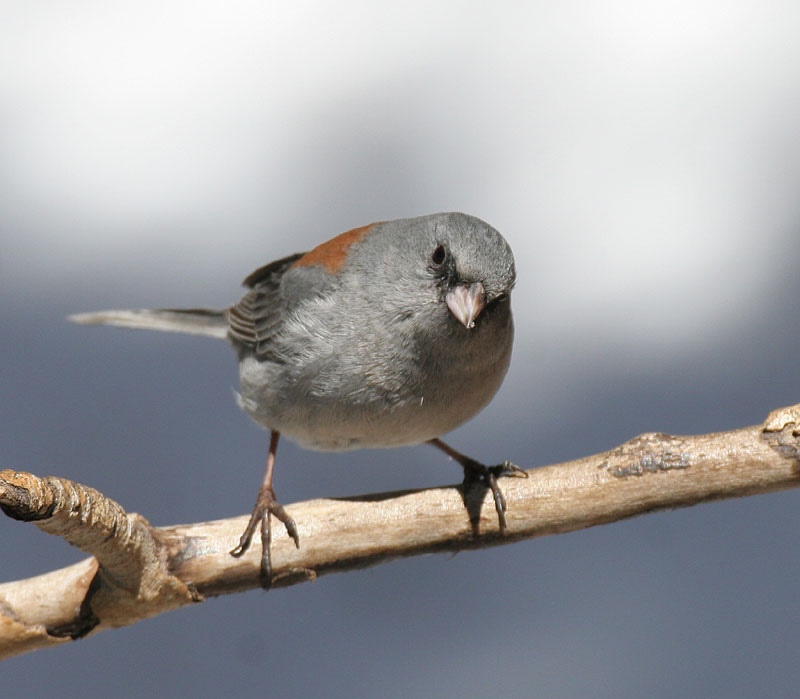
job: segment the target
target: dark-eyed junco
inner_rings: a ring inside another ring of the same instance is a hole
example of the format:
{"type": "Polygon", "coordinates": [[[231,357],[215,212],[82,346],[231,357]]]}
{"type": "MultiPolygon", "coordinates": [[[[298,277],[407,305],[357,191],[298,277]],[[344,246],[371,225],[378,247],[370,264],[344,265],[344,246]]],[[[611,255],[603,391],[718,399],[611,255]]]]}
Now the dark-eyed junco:
{"type": "Polygon", "coordinates": [[[71,321],[209,335],[230,341],[239,357],[242,408],[257,423],[272,431],[266,473],[250,521],[232,555],[240,556],[248,549],[256,528],[260,526],[262,542],[262,584],[270,585],[270,513],[281,520],[299,548],[299,536],[294,522],[277,500],[271,483],[280,433],[307,448],[332,451],[432,443],[463,465],[467,485],[479,479],[492,490],[501,530],[505,531],[505,502],[495,478],[509,472],[525,473],[508,462],[489,468],[452,449],[438,438],[480,412],[496,393],[508,369],[514,332],[509,297],[515,282],[515,266],[510,246],[496,230],[479,219],[460,213],[441,213],[421,217],[380,222],[348,231],[307,252],[292,255],[257,269],[242,282],[250,289],[238,303],[224,310],[185,309],[105,311],[71,316],[71,321]]]}

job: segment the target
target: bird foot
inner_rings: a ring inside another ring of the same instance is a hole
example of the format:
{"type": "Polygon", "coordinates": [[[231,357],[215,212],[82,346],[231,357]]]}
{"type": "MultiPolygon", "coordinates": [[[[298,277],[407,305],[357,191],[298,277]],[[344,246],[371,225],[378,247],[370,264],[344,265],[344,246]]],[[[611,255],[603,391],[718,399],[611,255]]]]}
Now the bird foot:
{"type": "Polygon", "coordinates": [[[492,493],[498,517],[500,533],[504,535],[507,528],[505,513],[507,508],[504,496],[497,483],[497,479],[505,475],[515,475],[527,478],[528,474],[523,469],[507,460],[500,464],[492,466],[487,466],[459,452],[437,437],[427,442],[442,451],[460,464],[464,470],[464,479],[463,483],[464,493],[468,492],[477,481],[481,481],[492,493]]]}
{"type": "Polygon", "coordinates": [[[496,480],[502,476],[511,475],[527,478],[528,474],[525,470],[507,460],[500,464],[488,466],[468,457],[462,459],[458,459],[464,470],[464,478],[463,485],[465,492],[470,490],[475,483],[479,481],[492,492],[499,523],[499,527],[501,535],[505,534],[507,527],[505,515],[507,508],[506,500],[496,480]]]}
{"type": "Polygon", "coordinates": [[[300,548],[299,535],[295,522],[282,505],[276,500],[274,491],[270,488],[262,487],[260,491],[249,521],[240,539],[239,544],[229,552],[234,557],[241,557],[249,548],[257,526],[260,524],[262,549],[260,568],[260,578],[261,586],[265,589],[270,589],[272,582],[272,570],[270,549],[271,539],[270,513],[283,523],[290,537],[294,540],[296,547],[300,548]]]}

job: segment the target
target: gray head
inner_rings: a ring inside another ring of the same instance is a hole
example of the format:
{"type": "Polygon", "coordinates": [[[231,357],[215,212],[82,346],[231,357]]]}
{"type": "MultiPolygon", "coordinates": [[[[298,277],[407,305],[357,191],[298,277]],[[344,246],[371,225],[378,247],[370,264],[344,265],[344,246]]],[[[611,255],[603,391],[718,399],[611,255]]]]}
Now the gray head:
{"type": "Polygon", "coordinates": [[[480,323],[480,316],[500,304],[506,304],[515,280],[515,268],[513,255],[508,244],[499,232],[480,219],[461,213],[441,213],[409,219],[402,219],[376,224],[355,244],[348,250],[345,267],[359,272],[351,278],[360,280],[362,291],[383,305],[402,315],[430,314],[437,317],[448,310],[464,327],[471,328],[480,323]],[[438,313],[431,307],[438,306],[438,313]]]}

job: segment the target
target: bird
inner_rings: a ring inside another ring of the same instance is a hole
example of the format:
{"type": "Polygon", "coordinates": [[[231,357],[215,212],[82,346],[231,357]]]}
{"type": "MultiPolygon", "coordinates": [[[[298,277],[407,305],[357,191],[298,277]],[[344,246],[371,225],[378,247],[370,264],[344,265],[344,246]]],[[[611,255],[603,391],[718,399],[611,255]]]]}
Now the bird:
{"type": "Polygon", "coordinates": [[[258,268],[243,280],[244,296],[228,308],[109,310],[72,315],[68,319],[79,324],[98,324],[204,335],[226,340],[237,352],[240,378],[239,405],[251,419],[271,432],[264,477],[250,519],[231,555],[239,558],[247,551],[258,528],[261,536],[260,582],[268,590],[272,581],[270,514],[283,523],[298,549],[301,541],[296,524],[276,498],[273,481],[279,437],[284,435],[305,449],[328,451],[398,447],[428,443],[443,451],[463,467],[465,491],[479,481],[492,492],[501,535],[506,532],[506,502],[496,479],[505,475],[528,475],[509,461],[489,467],[453,449],[440,438],[477,414],[496,394],[509,368],[514,332],[510,296],[516,281],[515,261],[509,244],[497,230],[479,218],[455,211],[372,223],[340,234],[307,252],[290,255],[258,268]]]}

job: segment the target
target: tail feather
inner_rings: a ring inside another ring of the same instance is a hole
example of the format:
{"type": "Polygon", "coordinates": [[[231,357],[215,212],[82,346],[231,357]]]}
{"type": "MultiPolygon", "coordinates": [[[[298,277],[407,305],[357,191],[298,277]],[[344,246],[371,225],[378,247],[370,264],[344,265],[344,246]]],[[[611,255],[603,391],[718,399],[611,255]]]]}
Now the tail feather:
{"type": "Polygon", "coordinates": [[[101,324],[122,327],[184,333],[208,336],[223,339],[227,337],[228,323],[225,311],[204,309],[131,309],[129,310],[109,310],[77,314],[67,317],[72,322],[84,325],[101,324]]]}

